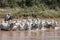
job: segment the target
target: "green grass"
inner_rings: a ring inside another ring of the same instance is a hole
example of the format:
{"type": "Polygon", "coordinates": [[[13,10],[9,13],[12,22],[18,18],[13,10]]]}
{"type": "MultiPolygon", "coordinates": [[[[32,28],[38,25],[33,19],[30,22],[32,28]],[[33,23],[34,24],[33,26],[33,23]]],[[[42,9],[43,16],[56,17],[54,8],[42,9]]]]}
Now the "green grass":
{"type": "Polygon", "coordinates": [[[60,18],[60,8],[59,10],[55,10],[51,9],[52,10],[46,9],[43,10],[35,6],[36,7],[26,8],[25,9],[19,8],[12,8],[14,9],[8,8],[2,10],[6,10],[5,11],[1,11],[0,9],[0,16],[1,18],[5,17],[6,13],[9,13],[10,12],[13,17],[20,17],[20,16],[25,14],[26,15],[34,14],[35,15],[38,17],[43,18],[60,18]]]}

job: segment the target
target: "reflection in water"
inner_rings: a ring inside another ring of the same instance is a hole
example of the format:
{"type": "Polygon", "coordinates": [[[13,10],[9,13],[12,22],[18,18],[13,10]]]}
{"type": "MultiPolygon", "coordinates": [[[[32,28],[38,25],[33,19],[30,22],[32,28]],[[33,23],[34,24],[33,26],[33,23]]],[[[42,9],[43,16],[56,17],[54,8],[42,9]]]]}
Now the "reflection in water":
{"type": "Polygon", "coordinates": [[[60,30],[54,31],[56,30],[47,30],[45,31],[0,31],[0,40],[60,40],[60,30]]]}

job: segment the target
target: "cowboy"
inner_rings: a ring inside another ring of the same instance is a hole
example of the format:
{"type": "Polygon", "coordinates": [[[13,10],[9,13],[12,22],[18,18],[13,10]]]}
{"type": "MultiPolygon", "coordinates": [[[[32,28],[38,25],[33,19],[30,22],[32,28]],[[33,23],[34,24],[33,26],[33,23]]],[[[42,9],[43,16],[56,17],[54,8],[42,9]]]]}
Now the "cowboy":
{"type": "Polygon", "coordinates": [[[12,18],[10,14],[8,13],[7,15],[6,13],[5,20],[6,21],[12,20],[12,18]]]}

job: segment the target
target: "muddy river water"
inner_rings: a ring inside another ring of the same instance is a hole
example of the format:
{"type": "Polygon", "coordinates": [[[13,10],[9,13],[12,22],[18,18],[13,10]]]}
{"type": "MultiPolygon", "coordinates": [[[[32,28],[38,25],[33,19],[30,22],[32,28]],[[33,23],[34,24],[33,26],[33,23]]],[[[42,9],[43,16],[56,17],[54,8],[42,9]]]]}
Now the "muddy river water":
{"type": "Polygon", "coordinates": [[[51,29],[50,30],[46,30],[44,31],[40,30],[34,31],[0,31],[0,40],[60,40],[60,28],[59,30],[55,30],[51,29]]]}

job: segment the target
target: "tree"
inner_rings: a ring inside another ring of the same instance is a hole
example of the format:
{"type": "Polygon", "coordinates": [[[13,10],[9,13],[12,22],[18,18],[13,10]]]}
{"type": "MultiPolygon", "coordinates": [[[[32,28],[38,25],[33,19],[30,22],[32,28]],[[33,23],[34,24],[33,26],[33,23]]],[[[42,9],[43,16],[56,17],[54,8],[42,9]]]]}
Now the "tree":
{"type": "Polygon", "coordinates": [[[16,6],[16,0],[8,0],[9,7],[13,8],[14,7],[16,6]]]}
{"type": "Polygon", "coordinates": [[[8,4],[7,0],[0,0],[0,7],[7,7],[8,5],[8,4]]]}

